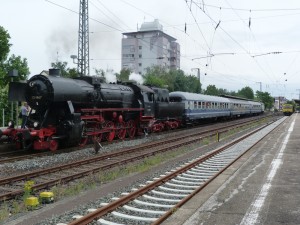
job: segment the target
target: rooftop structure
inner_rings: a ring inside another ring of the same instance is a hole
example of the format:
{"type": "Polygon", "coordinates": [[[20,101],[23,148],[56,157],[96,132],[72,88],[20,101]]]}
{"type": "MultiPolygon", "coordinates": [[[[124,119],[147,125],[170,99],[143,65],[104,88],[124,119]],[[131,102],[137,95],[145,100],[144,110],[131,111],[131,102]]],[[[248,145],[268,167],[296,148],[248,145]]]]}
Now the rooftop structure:
{"type": "Polygon", "coordinates": [[[175,38],[163,32],[163,27],[157,19],[152,22],[144,22],[140,27],[139,31],[135,32],[131,32],[123,33],[122,44],[122,68],[129,69],[133,72],[140,74],[144,74],[148,67],[156,66],[160,66],[169,69],[180,69],[180,45],[177,43],[175,38]]]}

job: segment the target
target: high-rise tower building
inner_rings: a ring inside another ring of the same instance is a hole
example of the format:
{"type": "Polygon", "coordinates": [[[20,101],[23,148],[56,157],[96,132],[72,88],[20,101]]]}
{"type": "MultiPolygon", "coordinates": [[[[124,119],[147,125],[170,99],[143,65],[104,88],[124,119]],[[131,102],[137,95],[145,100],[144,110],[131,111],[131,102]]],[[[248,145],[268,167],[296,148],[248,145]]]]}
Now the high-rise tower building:
{"type": "Polygon", "coordinates": [[[159,66],[164,67],[168,69],[180,69],[180,46],[173,37],[163,32],[163,27],[157,19],[152,22],[144,22],[140,28],[138,32],[133,32],[123,33],[122,44],[122,68],[129,69],[133,72],[141,74],[145,73],[147,68],[153,66],[159,66]]]}

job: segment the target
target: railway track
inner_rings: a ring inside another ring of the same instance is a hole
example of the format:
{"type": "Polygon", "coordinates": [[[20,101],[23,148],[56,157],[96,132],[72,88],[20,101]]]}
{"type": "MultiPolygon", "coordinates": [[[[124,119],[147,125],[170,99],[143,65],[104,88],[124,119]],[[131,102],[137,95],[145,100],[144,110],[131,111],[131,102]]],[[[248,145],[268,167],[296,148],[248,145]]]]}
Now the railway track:
{"type": "MultiPolygon", "coordinates": [[[[15,151],[14,149],[14,145],[10,145],[10,146],[13,150],[0,151],[0,164],[12,162],[29,159],[41,157],[56,154],[66,153],[82,149],[82,147],[77,146],[70,148],[62,149],[58,151],[52,152],[47,151],[37,152],[28,152],[28,150],[21,150],[15,151]]],[[[253,121],[256,121],[260,119],[266,118],[270,118],[270,115],[263,115],[265,116],[250,118],[244,119],[241,121],[236,121],[229,123],[237,125],[253,121]]],[[[225,126],[221,124],[222,125],[215,124],[214,126],[217,130],[220,126],[225,126]]],[[[178,132],[178,133],[183,131],[181,130],[173,130],[174,133],[178,132]]],[[[104,146],[108,144],[109,143],[100,143],[104,146]]],[[[86,147],[93,146],[91,145],[87,145],[86,147]]],[[[208,128],[203,127],[202,128],[202,129],[206,129],[208,128]]],[[[117,143],[120,140],[116,140],[117,143]]],[[[204,125],[207,126],[210,124],[206,125],[208,124],[204,125]]],[[[227,125],[230,126],[232,125],[227,125]]]]}
{"type": "MultiPolygon", "coordinates": [[[[123,193],[121,197],[112,198],[111,203],[103,203],[101,207],[97,209],[91,209],[84,215],[79,215],[73,216],[74,221],[67,223],[70,225],[85,225],[97,220],[97,224],[108,225],[113,225],[136,224],[140,225],[149,224],[153,225],[160,224],[190,199],[204,188],[213,180],[242,156],[262,139],[286,119],[284,118],[270,125],[265,125],[231,142],[220,148],[213,151],[208,154],[183,165],[182,166],[148,182],[137,189],[133,189],[131,193],[123,193]]],[[[61,224],[66,224],[63,220],[61,224]]]]}
{"type": "Polygon", "coordinates": [[[209,129],[200,132],[188,134],[166,139],[152,143],[148,143],[134,147],[129,148],[119,151],[102,154],[91,158],[70,163],[50,168],[30,172],[0,179],[0,199],[1,201],[13,198],[24,193],[24,188],[25,182],[29,180],[34,181],[35,185],[31,189],[35,191],[46,189],[57,184],[65,183],[94,173],[115,167],[163,152],[175,149],[181,146],[200,141],[202,139],[216,135],[216,133],[220,134],[234,128],[244,126],[254,122],[250,121],[246,123],[230,125],[220,128],[209,129]]]}

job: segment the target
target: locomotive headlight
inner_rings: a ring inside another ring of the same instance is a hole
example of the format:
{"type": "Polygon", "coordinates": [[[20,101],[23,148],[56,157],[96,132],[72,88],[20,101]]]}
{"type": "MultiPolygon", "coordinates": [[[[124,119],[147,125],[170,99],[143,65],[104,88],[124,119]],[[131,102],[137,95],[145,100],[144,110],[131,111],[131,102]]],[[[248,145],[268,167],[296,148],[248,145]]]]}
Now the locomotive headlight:
{"type": "Polygon", "coordinates": [[[37,128],[39,124],[38,122],[34,122],[33,124],[34,128],[37,128]]]}

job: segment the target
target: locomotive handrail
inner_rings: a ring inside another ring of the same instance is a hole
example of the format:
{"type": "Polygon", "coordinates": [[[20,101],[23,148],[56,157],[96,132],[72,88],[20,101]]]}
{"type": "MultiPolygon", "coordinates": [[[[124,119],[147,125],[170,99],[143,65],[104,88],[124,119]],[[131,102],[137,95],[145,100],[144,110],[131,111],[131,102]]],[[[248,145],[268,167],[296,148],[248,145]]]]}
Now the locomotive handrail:
{"type": "Polygon", "coordinates": [[[95,111],[93,112],[98,112],[113,111],[123,111],[121,112],[126,111],[142,111],[145,109],[143,108],[104,108],[106,109],[98,108],[97,109],[93,108],[85,109],[87,108],[83,109],[80,109],[80,111],[85,112],[90,112],[88,111],[92,112],[95,111]]]}

